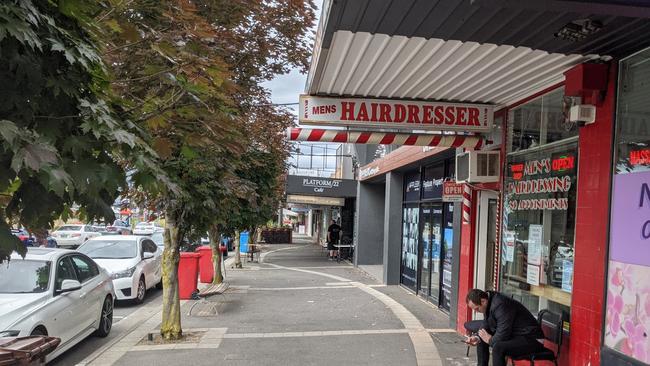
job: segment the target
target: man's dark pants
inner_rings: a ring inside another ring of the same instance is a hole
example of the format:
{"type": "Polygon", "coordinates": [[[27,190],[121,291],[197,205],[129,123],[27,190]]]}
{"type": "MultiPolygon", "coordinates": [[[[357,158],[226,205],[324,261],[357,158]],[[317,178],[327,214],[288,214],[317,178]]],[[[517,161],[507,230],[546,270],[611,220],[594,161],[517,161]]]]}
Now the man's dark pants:
{"type": "MultiPolygon", "coordinates": [[[[508,340],[500,341],[494,344],[492,348],[492,366],[506,366],[506,356],[515,357],[527,355],[543,350],[543,345],[536,339],[524,336],[515,336],[508,340]]],[[[481,340],[477,345],[477,356],[478,366],[488,366],[490,355],[489,345],[481,340]]],[[[466,322],[464,327],[470,332],[477,334],[479,329],[487,329],[485,322],[481,320],[466,322]]]]}

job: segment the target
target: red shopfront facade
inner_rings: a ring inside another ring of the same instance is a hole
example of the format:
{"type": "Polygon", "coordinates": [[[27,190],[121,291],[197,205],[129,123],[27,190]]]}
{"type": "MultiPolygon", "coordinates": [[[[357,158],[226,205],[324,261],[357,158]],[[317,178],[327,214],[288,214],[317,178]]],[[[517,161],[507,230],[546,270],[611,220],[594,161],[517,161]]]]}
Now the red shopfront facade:
{"type": "Polygon", "coordinates": [[[564,341],[561,358],[561,365],[600,365],[605,296],[602,286],[605,282],[608,239],[609,198],[611,182],[611,159],[617,74],[615,62],[605,66],[606,85],[601,92],[586,94],[578,77],[583,76],[582,72],[567,72],[565,81],[496,112],[495,123],[503,123],[502,166],[502,181],[496,186],[474,186],[472,192],[472,206],[470,223],[462,227],[459,271],[458,330],[462,332],[462,324],[473,315],[464,304],[465,292],[474,287],[490,287],[476,281],[477,273],[493,271],[493,287],[517,299],[535,314],[540,310],[547,309],[561,315],[564,321],[564,341]],[[493,268],[478,268],[485,263],[478,260],[480,236],[479,228],[487,223],[479,216],[481,191],[499,189],[497,226],[493,256],[489,262],[493,268]],[[564,116],[571,97],[582,97],[582,103],[596,105],[596,122],[586,126],[568,123],[564,116]]]}

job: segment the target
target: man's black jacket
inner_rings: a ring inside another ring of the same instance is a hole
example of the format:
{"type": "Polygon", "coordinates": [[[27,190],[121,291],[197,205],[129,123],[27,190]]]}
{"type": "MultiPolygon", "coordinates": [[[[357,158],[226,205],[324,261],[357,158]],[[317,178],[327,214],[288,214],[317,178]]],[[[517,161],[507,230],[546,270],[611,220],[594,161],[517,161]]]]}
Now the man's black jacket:
{"type": "Polygon", "coordinates": [[[488,332],[493,335],[490,341],[491,346],[500,341],[508,340],[516,336],[525,336],[537,339],[543,338],[542,330],[534,316],[519,302],[498,292],[488,291],[489,297],[485,320],[488,332]]]}

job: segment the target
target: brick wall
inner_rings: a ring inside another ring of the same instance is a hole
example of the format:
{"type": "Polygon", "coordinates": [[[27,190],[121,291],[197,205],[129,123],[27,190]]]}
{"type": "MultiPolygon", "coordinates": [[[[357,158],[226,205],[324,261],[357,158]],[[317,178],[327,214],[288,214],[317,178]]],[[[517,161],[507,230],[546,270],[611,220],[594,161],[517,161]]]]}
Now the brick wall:
{"type": "Polygon", "coordinates": [[[601,333],[603,324],[604,287],[606,276],[607,249],[608,241],[609,195],[612,175],[611,166],[613,122],[613,113],[615,106],[616,78],[616,69],[613,65],[610,70],[608,89],[604,102],[597,108],[596,123],[580,128],[579,141],[578,187],[576,219],[574,276],[571,312],[570,365],[588,365],[595,366],[600,364],[601,333]]]}

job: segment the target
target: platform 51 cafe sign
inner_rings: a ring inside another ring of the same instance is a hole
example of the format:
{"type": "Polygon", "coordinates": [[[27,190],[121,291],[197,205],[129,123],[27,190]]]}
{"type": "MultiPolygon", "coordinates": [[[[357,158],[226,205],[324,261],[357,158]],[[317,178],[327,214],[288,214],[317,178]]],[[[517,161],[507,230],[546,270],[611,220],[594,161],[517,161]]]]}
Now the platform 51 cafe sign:
{"type": "Polygon", "coordinates": [[[299,120],[301,124],[308,124],[351,127],[368,127],[392,129],[437,130],[472,132],[488,132],[492,129],[493,119],[493,106],[489,105],[395,100],[348,98],[335,98],[300,95],[299,120]]]}

